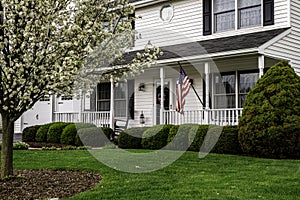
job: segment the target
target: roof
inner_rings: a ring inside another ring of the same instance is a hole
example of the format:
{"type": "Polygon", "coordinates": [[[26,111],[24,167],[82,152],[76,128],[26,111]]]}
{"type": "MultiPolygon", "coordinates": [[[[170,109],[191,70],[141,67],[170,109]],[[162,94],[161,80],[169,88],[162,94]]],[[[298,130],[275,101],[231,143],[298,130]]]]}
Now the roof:
{"type": "MultiPolygon", "coordinates": [[[[277,36],[287,30],[289,28],[283,28],[281,29],[277,29],[268,31],[252,33],[220,38],[207,40],[194,42],[186,43],[175,45],[160,47],[164,54],[160,56],[158,60],[170,59],[183,57],[196,56],[214,53],[225,52],[237,50],[249,49],[253,48],[257,48],[264,44],[273,38],[277,36]]],[[[131,60],[135,57],[136,53],[142,51],[133,51],[124,55],[124,59],[127,61],[131,60]]]]}

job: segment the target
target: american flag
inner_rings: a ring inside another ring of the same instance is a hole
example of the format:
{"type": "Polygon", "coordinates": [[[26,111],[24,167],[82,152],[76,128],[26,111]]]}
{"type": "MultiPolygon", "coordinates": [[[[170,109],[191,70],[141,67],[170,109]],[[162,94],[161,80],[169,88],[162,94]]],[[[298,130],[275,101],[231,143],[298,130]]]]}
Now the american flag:
{"type": "Polygon", "coordinates": [[[182,114],[183,114],[183,110],[185,103],[185,98],[189,92],[191,86],[190,79],[186,75],[182,67],[180,67],[180,75],[177,84],[176,98],[177,100],[176,111],[182,114]]]}

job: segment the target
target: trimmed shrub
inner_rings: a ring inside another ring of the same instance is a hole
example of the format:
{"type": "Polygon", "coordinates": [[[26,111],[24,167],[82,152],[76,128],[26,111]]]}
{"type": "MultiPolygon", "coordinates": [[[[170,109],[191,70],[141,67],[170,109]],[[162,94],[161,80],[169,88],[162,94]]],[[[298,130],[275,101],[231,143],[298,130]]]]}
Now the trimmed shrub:
{"type": "Polygon", "coordinates": [[[127,149],[141,149],[142,147],[142,139],[143,133],[150,127],[139,127],[135,128],[132,128],[122,131],[118,137],[118,144],[120,148],[127,149]]]}
{"type": "Polygon", "coordinates": [[[75,145],[75,139],[77,132],[76,125],[74,123],[67,125],[63,130],[61,135],[60,142],[61,144],[74,145],[75,145]]]}
{"type": "Polygon", "coordinates": [[[113,141],[114,137],[114,133],[115,134],[113,130],[111,128],[107,127],[101,127],[101,128],[103,132],[110,141],[113,141]]]}
{"type": "Polygon", "coordinates": [[[269,69],[265,75],[261,78],[248,94],[245,104],[242,117],[240,118],[239,127],[239,140],[242,150],[248,155],[273,158],[291,158],[300,158],[300,77],[295,73],[293,69],[286,61],[282,61],[269,69]]]}
{"type": "Polygon", "coordinates": [[[38,130],[41,126],[42,125],[37,125],[33,126],[27,127],[23,130],[22,135],[22,141],[25,142],[35,142],[35,140],[36,134],[38,130]]]}
{"type": "Polygon", "coordinates": [[[170,129],[170,133],[168,139],[168,144],[170,149],[179,150],[187,150],[193,141],[199,127],[199,125],[193,124],[185,124],[178,126],[179,125],[174,126],[170,129]]]}
{"type": "Polygon", "coordinates": [[[199,125],[198,128],[197,132],[191,131],[189,134],[189,141],[191,141],[193,137],[193,140],[189,148],[190,151],[199,151],[203,143],[204,139],[204,138],[206,135],[210,126],[208,125],[199,125]]]}
{"type": "Polygon", "coordinates": [[[212,153],[225,154],[240,154],[243,152],[242,151],[239,144],[238,137],[238,127],[236,126],[230,126],[220,127],[216,126],[211,128],[210,128],[205,138],[205,140],[203,144],[203,148],[206,149],[210,149],[212,153]]]}
{"type": "Polygon", "coordinates": [[[142,147],[146,149],[151,149],[155,150],[156,149],[160,149],[167,145],[169,132],[170,130],[174,125],[156,125],[158,126],[154,126],[146,130],[143,135],[142,142],[142,147]]]}
{"type": "Polygon", "coordinates": [[[78,130],[78,134],[76,136],[75,144],[78,146],[82,146],[82,145],[86,146],[97,147],[101,147],[105,145],[109,140],[105,135],[102,130],[102,128],[97,128],[94,127],[90,128],[86,128],[78,130]]]}
{"type": "Polygon", "coordinates": [[[36,136],[35,140],[38,142],[47,142],[47,135],[49,128],[52,124],[55,124],[53,123],[49,123],[47,124],[41,125],[36,134],[36,136]]]}
{"type": "Polygon", "coordinates": [[[63,130],[69,123],[59,122],[52,124],[49,128],[47,135],[47,142],[54,143],[60,143],[60,141],[63,130]]]}

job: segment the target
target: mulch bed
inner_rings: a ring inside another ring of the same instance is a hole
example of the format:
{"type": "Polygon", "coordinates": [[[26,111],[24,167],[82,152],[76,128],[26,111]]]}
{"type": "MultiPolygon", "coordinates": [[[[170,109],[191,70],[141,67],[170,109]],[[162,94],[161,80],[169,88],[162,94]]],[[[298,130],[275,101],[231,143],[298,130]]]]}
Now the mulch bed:
{"type": "Polygon", "coordinates": [[[21,200],[42,199],[55,198],[70,197],[74,195],[91,189],[100,182],[102,178],[99,174],[91,172],[75,170],[74,171],[50,170],[15,170],[14,173],[15,176],[21,175],[21,177],[9,179],[11,180],[0,180],[0,199],[7,200],[21,200]]]}

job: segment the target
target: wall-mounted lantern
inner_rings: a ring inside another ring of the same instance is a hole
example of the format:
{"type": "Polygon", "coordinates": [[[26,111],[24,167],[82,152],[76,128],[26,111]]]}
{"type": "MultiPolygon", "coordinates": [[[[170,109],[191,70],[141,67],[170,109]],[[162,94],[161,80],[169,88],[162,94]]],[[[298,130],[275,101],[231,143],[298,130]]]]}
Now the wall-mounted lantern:
{"type": "Polygon", "coordinates": [[[140,91],[143,91],[144,93],[145,89],[145,84],[144,83],[140,83],[138,87],[139,92],[140,91]]]}
{"type": "Polygon", "coordinates": [[[140,124],[145,124],[145,117],[143,113],[143,111],[141,111],[140,118],[140,124]]]}

